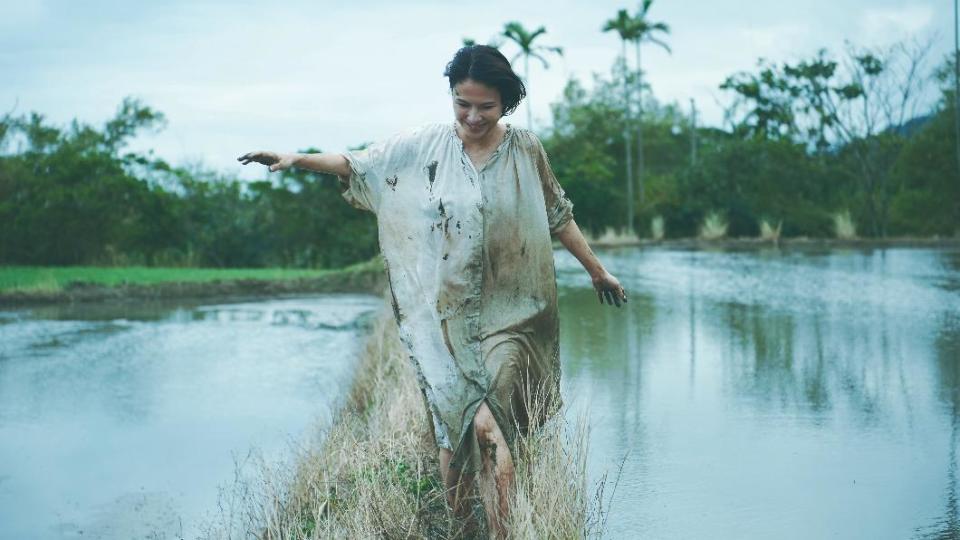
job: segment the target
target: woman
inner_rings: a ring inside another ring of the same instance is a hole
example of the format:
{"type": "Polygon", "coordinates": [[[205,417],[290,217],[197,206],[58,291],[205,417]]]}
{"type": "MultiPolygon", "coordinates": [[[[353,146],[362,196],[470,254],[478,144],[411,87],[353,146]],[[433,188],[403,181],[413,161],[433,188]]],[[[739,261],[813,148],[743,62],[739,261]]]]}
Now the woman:
{"type": "Polygon", "coordinates": [[[573,218],[572,208],[552,172],[542,145],[533,133],[498,121],[515,110],[525,95],[525,87],[504,56],[494,48],[480,45],[461,48],[445,69],[453,99],[455,123],[424,126],[358,152],[309,154],[249,153],[239,158],[242,163],[259,162],[276,172],[293,166],[339,175],[347,202],[377,214],[380,240],[401,340],[406,344],[432,419],[442,473],[451,507],[462,517],[470,514],[464,499],[477,471],[491,532],[505,536],[504,520],[513,484],[515,437],[543,420],[527,417],[528,389],[544,390],[554,410],[559,400],[558,316],[551,236],[556,237],[588,270],[600,300],[619,307],[627,298],[616,278],[607,272],[590,249],[573,218]]]}

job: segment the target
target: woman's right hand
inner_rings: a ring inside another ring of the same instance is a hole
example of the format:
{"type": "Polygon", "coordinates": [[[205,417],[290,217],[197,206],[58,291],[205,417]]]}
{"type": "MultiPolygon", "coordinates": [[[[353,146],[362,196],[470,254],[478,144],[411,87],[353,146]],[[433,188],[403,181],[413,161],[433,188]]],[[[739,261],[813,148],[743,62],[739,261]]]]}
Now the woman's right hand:
{"type": "Polygon", "coordinates": [[[242,165],[246,165],[252,162],[260,163],[268,166],[270,172],[282,171],[288,169],[294,165],[297,160],[301,157],[300,154],[280,154],[268,151],[255,151],[243,155],[238,158],[242,165]]]}

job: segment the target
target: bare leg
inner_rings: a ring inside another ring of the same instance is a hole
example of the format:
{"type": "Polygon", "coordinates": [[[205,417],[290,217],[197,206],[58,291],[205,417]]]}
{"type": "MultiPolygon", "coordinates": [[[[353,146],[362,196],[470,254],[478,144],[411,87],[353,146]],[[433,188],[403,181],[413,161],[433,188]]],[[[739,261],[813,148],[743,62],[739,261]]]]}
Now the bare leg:
{"type": "Polygon", "coordinates": [[[500,539],[507,537],[506,523],[514,488],[515,470],[509,448],[502,433],[485,401],[478,409],[474,421],[475,431],[482,455],[482,466],[479,483],[480,491],[486,511],[489,531],[493,537],[500,539]]]}
{"type": "Polygon", "coordinates": [[[468,533],[473,531],[476,527],[469,497],[473,486],[473,479],[471,475],[461,475],[457,470],[449,468],[452,457],[452,452],[442,447],[439,451],[439,459],[442,479],[444,483],[447,502],[456,517],[463,525],[463,531],[468,533]]]}

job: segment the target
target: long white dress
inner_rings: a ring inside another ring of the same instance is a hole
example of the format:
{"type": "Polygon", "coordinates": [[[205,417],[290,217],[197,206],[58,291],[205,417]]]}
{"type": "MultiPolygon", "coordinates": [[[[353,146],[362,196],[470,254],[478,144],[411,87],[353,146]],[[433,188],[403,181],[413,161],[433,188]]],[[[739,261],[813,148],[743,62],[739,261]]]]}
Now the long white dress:
{"type": "Polygon", "coordinates": [[[395,317],[433,421],[437,445],[454,451],[451,465],[467,472],[478,470],[480,455],[471,424],[477,408],[485,399],[513,451],[515,436],[537,420],[527,418],[522,392],[526,388],[545,388],[558,400],[559,366],[557,300],[551,237],[572,219],[572,206],[553,175],[541,143],[533,133],[509,125],[499,149],[477,170],[467,155],[453,124],[434,124],[409,131],[360,151],[346,153],[353,174],[344,181],[344,198],[353,205],[377,214],[380,246],[386,265],[395,317]]]}

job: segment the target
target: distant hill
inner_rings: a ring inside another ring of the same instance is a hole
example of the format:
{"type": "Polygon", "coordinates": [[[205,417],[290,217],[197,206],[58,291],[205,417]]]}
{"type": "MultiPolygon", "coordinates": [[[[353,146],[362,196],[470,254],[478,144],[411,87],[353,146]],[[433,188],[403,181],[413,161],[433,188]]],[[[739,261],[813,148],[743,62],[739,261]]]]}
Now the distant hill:
{"type": "Polygon", "coordinates": [[[918,116],[911,119],[906,122],[900,127],[886,130],[887,131],[893,131],[899,135],[909,138],[920,132],[935,116],[932,114],[925,114],[927,115],[918,116]]]}

